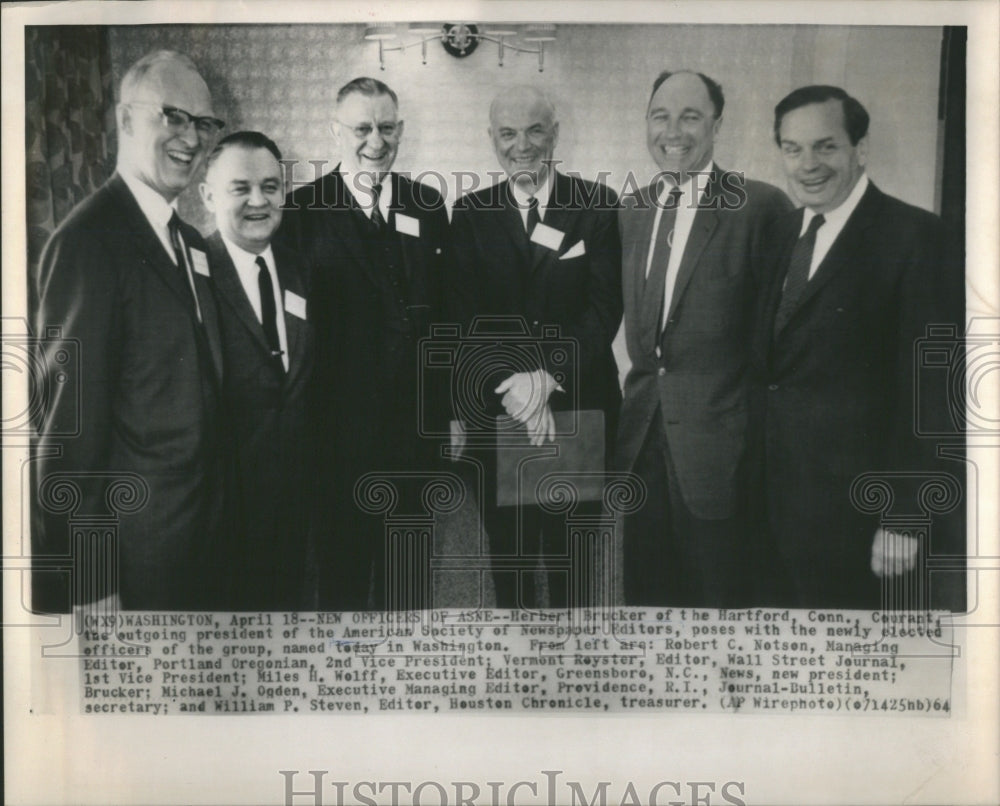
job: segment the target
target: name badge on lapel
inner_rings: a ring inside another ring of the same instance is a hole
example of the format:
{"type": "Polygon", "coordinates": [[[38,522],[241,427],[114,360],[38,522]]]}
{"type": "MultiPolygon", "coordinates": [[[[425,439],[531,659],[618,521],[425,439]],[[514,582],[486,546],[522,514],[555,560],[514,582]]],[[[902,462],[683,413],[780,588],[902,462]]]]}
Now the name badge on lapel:
{"type": "Polygon", "coordinates": [[[306,320],[306,299],[299,295],[291,291],[286,289],[284,297],[284,304],[286,312],[302,320],[306,320]]]}
{"type": "Polygon", "coordinates": [[[196,249],[190,249],[193,271],[205,277],[210,277],[209,267],[207,257],[205,253],[196,249]]]}
{"type": "Polygon", "coordinates": [[[395,215],[395,227],[398,232],[409,235],[413,237],[420,237],[420,223],[419,219],[397,212],[395,215]]]}
{"type": "Polygon", "coordinates": [[[564,236],[563,232],[539,222],[535,226],[531,235],[531,241],[539,244],[551,250],[556,251],[560,248],[564,236]]]}

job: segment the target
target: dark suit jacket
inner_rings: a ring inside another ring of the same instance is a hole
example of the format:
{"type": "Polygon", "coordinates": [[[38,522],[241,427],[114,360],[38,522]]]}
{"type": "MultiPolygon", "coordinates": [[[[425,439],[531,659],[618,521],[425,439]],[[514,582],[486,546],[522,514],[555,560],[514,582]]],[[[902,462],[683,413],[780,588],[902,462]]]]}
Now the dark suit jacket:
{"type": "Polygon", "coordinates": [[[660,339],[640,327],[646,264],[656,207],[655,184],[623,199],[620,217],[623,246],[623,275],[626,341],[632,365],[627,378],[615,460],[619,470],[631,471],[653,418],[660,409],[683,500],[695,518],[720,519],[732,516],[741,493],[741,478],[746,448],[748,351],[756,302],[766,264],[767,229],[774,220],[792,207],[783,193],[772,186],[719,170],[706,189],[706,196],[695,215],[673,291],[667,324],[660,339]]]}
{"type": "MultiPolygon", "coordinates": [[[[764,492],[777,566],[786,565],[795,598],[777,603],[795,606],[874,606],[879,601],[876,579],[868,567],[878,517],[861,513],[851,502],[851,484],[857,476],[865,472],[934,470],[934,441],[914,437],[914,346],[928,325],[962,322],[962,273],[942,260],[942,228],[938,217],[892,198],[870,185],[810,281],[785,327],[774,338],[773,325],[790,254],[802,226],[801,210],[784,218],[775,236],[783,251],[766,296],[754,344],[754,415],[762,436],[764,492]]],[[[902,490],[896,486],[897,503],[905,507],[902,490]]]]}
{"type": "MultiPolygon", "coordinates": [[[[448,318],[468,327],[475,316],[522,317],[531,338],[543,337],[545,328],[558,328],[559,340],[542,339],[537,359],[528,359],[522,370],[546,368],[565,390],[553,393],[548,401],[554,410],[603,409],[609,435],[613,435],[621,397],[611,345],[621,319],[620,248],[616,217],[617,195],[604,185],[556,173],[543,224],[565,233],[557,250],[531,246],[519,211],[511,197],[507,180],[463,197],[455,203],[452,224],[455,271],[447,286],[448,318]],[[563,362],[561,344],[571,340],[575,344],[576,362],[563,362]],[[570,251],[578,251],[582,241],[584,253],[565,258],[570,251]]],[[[509,369],[484,379],[479,390],[488,404],[488,414],[503,413],[499,396],[492,393],[509,369]]]]}
{"type": "Polygon", "coordinates": [[[304,582],[306,541],[314,478],[311,465],[316,443],[312,395],[313,341],[305,273],[297,255],[277,245],[272,248],[283,300],[288,291],[307,301],[304,319],[285,308],[282,312],[285,324],[289,363],[287,373],[272,355],[261,325],[251,305],[220,234],[215,231],[207,241],[219,303],[220,325],[226,373],[223,389],[223,405],[229,427],[233,481],[229,510],[234,540],[232,548],[234,583],[232,607],[260,610],[301,610],[304,582]]]}
{"type": "MultiPolygon", "coordinates": [[[[219,389],[222,367],[216,305],[208,277],[194,274],[204,325],[198,323],[189,286],[182,270],[174,265],[122,178],[117,174],[74,210],[46,244],[32,288],[36,334],[46,336],[48,328],[61,328],[61,338],[47,338],[42,348],[44,405],[40,412],[37,478],[42,485],[32,546],[36,559],[69,554],[69,520],[93,514],[117,521],[122,606],[131,609],[188,609],[213,605],[210,595],[216,588],[215,567],[221,508],[219,389]],[[46,486],[48,474],[69,473],[82,490],[76,506],[62,508],[46,486]],[[111,476],[132,473],[116,494],[106,496],[111,476]],[[80,362],[68,367],[60,363],[60,346],[80,362]],[[78,386],[59,381],[64,368],[78,377],[78,386]],[[135,483],[149,492],[137,492],[131,499],[127,486],[135,483]]],[[[61,610],[67,606],[65,585],[52,584],[52,573],[36,574],[35,608],[61,610]]],[[[182,235],[192,253],[206,247],[197,231],[185,224],[182,235]]],[[[89,594],[107,594],[107,585],[89,594]]]]}
{"type": "MultiPolygon", "coordinates": [[[[418,439],[419,341],[439,315],[442,266],[447,258],[447,214],[440,193],[392,173],[392,209],[387,223],[390,230],[396,230],[396,216],[403,214],[419,221],[419,236],[398,234],[405,276],[400,287],[387,286],[393,279],[376,272],[369,255],[370,242],[366,224],[337,169],[290,194],[277,240],[298,252],[312,275],[312,305],[317,347],[317,392],[324,415],[323,446],[326,467],[349,492],[360,475],[372,471],[413,470],[427,461],[433,446],[418,439]]],[[[440,412],[441,402],[427,404],[440,412]]]]}

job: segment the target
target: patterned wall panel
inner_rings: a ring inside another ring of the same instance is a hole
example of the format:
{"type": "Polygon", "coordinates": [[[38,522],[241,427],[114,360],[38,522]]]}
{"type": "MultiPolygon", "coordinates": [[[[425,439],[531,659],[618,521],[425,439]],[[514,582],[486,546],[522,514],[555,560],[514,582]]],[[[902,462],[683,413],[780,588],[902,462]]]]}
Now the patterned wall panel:
{"type": "MultiPolygon", "coordinates": [[[[939,29],[893,28],[825,29],[823,64],[811,71],[817,29],[799,26],[561,25],[546,54],[543,74],[534,55],[508,52],[503,67],[498,67],[496,47],[485,42],[467,59],[453,59],[436,43],[429,43],[426,66],[421,64],[420,47],[385,55],[386,71],[379,72],[376,43],[364,41],[362,24],[316,25],[135,26],[110,28],[109,42],[116,85],[127,66],[150,49],[168,47],[186,52],[196,61],[213,89],[217,113],[228,121],[228,130],[253,127],[270,135],[289,158],[335,162],[339,158],[329,130],[337,88],[355,76],[371,75],[386,81],[399,93],[406,129],[396,168],[415,173],[433,171],[443,176],[449,197],[454,198],[457,172],[472,172],[486,182],[486,172],[498,169],[487,134],[489,102],[500,87],[529,83],[543,87],[556,102],[561,125],[557,156],[566,168],[591,178],[603,172],[612,186],[621,189],[630,170],[643,180],[655,171],[645,146],[644,111],[652,81],[661,69],[687,67],[704,71],[722,83],[728,101],[715,155],[722,165],[783,186],[782,172],[770,133],[773,104],[792,88],[815,79],[808,71],[838,73],[870,108],[888,153],[884,164],[873,153],[874,177],[913,202],[929,208],[933,203],[939,29]],[[906,65],[890,82],[874,60],[881,52],[906,65]],[[899,90],[915,101],[898,104],[899,90]]],[[[193,188],[182,199],[182,214],[205,229],[210,227],[193,188]]],[[[303,164],[297,178],[311,178],[313,167],[303,164]]]]}

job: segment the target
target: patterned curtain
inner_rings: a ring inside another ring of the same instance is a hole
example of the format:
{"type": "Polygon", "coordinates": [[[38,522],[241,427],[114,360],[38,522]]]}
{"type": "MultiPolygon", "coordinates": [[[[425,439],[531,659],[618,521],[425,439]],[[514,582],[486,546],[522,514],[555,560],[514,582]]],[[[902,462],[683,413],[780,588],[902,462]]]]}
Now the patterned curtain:
{"type": "Polygon", "coordinates": [[[114,172],[115,120],[110,58],[106,29],[96,26],[32,26],[26,28],[25,71],[27,198],[27,240],[29,269],[36,265],[47,238],[73,207],[99,187],[114,172]]]}

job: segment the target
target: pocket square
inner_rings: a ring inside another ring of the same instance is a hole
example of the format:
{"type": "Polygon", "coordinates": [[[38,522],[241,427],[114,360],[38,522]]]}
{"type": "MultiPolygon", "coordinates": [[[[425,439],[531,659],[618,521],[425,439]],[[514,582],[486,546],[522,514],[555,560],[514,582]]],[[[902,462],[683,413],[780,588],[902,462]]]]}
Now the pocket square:
{"type": "Polygon", "coordinates": [[[580,240],[566,252],[559,257],[560,260],[565,260],[575,258],[585,254],[585,244],[583,240],[580,240]]]}

